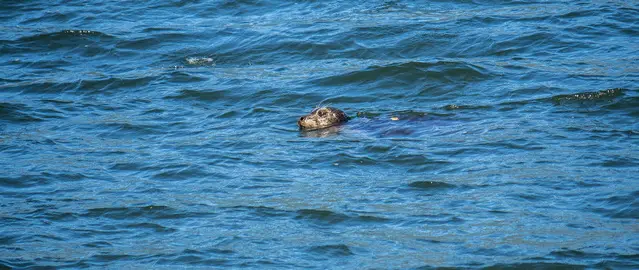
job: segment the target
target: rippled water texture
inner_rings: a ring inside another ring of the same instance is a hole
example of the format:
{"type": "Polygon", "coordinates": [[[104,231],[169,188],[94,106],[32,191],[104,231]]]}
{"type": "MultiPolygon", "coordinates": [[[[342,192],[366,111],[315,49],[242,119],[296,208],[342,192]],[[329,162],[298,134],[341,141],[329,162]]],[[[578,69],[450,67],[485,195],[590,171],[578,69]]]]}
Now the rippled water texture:
{"type": "Polygon", "coordinates": [[[0,19],[0,268],[50,267],[155,269],[233,267],[237,268],[404,269],[448,267],[505,269],[518,268],[639,268],[639,4],[635,1],[144,1],[53,1],[1,1],[0,19]],[[295,120],[321,104],[340,108],[353,118],[345,125],[309,132],[299,131],[295,120]]]}

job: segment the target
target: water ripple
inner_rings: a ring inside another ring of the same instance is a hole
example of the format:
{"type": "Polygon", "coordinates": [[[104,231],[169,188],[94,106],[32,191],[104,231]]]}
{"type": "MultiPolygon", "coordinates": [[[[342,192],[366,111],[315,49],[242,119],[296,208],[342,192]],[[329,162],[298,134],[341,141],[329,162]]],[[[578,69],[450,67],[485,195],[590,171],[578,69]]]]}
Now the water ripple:
{"type": "Polygon", "coordinates": [[[377,0],[359,3],[344,1],[193,1],[93,2],[6,1],[0,7],[0,224],[0,268],[318,268],[327,269],[544,268],[637,268],[637,196],[639,112],[639,61],[636,43],[638,7],[633,1],[434,1],[427,3],[377,0]],[[310,132],[299,131],[295,121],[318,105],[342,108],[352,118],[342,125],[310,132]]]}

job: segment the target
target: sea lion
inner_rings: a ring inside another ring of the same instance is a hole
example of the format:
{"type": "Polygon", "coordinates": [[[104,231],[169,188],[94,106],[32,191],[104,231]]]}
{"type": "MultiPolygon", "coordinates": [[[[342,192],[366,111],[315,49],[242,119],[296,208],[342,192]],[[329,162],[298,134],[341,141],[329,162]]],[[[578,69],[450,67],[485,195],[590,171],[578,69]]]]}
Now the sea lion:
{"type": "Polygon", "coordinates": [[[321,107],[313,110],[312,112],[305,116],[300,117],[298,121],[298,125],[301,130],[316,130],[338,125],[348,121],[349,117],[342,111],[336,108],[330,107],[321,107]]]}

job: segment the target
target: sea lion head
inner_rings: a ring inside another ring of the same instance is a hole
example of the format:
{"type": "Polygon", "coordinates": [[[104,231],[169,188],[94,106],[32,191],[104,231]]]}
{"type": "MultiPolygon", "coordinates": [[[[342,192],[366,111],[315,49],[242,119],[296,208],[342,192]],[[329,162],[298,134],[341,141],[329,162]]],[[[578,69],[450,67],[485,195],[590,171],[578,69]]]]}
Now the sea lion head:
{"type": "Polygon", "coordinates": [[[331,107],[321,107],[315,109],[307,115],[300,117],[298,121],[298,126],[303,130],[312,130],[321,129],[341,124],[348,121],[348,116],[342,111],[338,109],[331,107]]]}

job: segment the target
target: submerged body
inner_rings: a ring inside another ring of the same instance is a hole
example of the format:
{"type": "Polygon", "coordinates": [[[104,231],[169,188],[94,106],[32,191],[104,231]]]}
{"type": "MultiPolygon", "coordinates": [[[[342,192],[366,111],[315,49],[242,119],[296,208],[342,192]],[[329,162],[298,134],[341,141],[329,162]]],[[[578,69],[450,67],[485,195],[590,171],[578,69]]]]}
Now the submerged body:
{"type": "Polygon", "coordinates": [[[330,107],[321,107],[313,110],[312,112],[305,116],[300,117],[298,121],[298,126],[303,130],[316,130],[338,125],[348,121],[348,116],[342,111],[336,108],[330,107]]]}
{"type": "Polygon", "coordinates": [[[440,115],[429,113],[408,111],[400,112],[393,112],[390,116],[372,113],[358,112],[356,117],[352,118],[347,116],[344,112],[336,108],[330,107],[321,107],[314,110],[307,115],[300,117],[297,123],[301,131],[301,135],[305,137],[326,137],[341,134],[348,136],[379,138],[386,137],[419,137],[435,130],[456,123],[444,115],[440,115]],[[341,125],[346,123],[348,120],[348,125],[341,125]]]}

